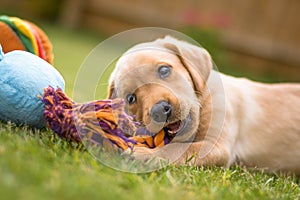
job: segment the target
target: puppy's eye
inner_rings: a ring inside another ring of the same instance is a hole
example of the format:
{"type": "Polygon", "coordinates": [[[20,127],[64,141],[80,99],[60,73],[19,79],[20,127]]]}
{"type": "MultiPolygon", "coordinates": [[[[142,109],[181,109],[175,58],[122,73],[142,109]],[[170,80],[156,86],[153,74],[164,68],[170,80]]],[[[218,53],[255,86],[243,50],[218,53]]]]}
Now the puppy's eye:
{"type": "Polygon", "coordinates": [[[128,94],[126,98],[128,103],[131,104],[135,103],[136,101],[136,95],[134,94],[128,94]]]}
{"type": "Polygon", "coordinates": [[[171,67],[167,65],[163,65],[158,68],[158,73],[160,77],[161,78],[163,79],[167,77],[171,74],[171,67]]]}

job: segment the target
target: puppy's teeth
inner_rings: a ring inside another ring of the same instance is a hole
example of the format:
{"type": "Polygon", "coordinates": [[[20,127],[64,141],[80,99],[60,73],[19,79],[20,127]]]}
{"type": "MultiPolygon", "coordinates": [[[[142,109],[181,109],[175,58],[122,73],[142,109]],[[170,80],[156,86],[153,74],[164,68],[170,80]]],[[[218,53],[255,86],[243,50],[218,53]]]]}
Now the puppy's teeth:
{"type": "Polygon", "coordinates": [[[177,132],[169,130],[168,131],[169,134],[173,134],[177,132]]]}

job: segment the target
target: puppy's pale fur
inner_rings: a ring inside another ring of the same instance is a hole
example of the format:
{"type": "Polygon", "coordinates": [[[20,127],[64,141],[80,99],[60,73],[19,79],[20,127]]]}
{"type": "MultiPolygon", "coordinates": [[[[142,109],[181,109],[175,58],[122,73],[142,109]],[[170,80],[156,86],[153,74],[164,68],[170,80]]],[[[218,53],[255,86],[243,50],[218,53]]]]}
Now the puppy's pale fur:
{"type": "Polygon", "coordinates": [[[170,123],[191,116],[191,121],[183,134],[176,136],[172,143],[158,149],[135,148],[133,154],[138,158],[160,157],[180,164],[188,162],[193,165],[208,165],[229,166],[236,163],[252,167],[264,168],[271,171],[293,172],[300,175],[300,84],[266,84],[254,82],[247,79],[231,77],[212,70],[212,63],[209,53],[202,48],[167,36],[162,39],[158,39],[152,42],[140,44],[133,47],[120,58],[110,78],[110,97],[119,97],[126,98],[126,94],[133,93],[137,96],[137,103],[128,106],[130,113],[136,115],[138,120],[152,132],[159,131],[162,127],[152,122],[149,113],[152,106],[162,99],[171,103],[175,110],[170,123]],[[164,64],[172,66],[172,74],[163,81],[157,75],[157,68],[164,64]]]}

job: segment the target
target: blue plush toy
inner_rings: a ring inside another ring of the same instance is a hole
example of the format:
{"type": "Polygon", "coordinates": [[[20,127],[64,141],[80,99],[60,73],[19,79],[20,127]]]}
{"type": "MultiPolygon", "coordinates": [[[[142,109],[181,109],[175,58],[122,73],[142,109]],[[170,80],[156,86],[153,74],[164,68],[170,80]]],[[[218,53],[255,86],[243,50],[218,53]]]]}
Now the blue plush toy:
{"type": "Polygon", "coordinates": [[[58,87],[64,90],[65,84],[63,77],[60,74],[54,67],[39,57],[27,52],[17,50],[4,54],[0,44],[0,120],[9,121],[19,124],[27,124],[31,126],[40,128],[47,126],[43,115],[44,109],[44,105],[40,98],[43,94],[43,89],[49,86],[56,88],[58,87]]]}

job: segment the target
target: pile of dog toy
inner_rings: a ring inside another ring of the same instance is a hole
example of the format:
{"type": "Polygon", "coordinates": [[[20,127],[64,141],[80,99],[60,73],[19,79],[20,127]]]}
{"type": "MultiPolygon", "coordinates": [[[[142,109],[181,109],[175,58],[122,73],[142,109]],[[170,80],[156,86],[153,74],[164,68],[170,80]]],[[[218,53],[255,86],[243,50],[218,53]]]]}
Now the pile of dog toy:
{"type": "Polygon", "coordinates": [[[137,122],[124,111],[124,101],[121,99],[113,99],[97,100],[81,104],[77,104],[64,93],[65,82],[62,76],[52,65],[52,59],[51,44],[44,32],[32,23],[18,18],[5,16],[0,16],[0,41],[2,48],[0,48],[0,120],[5,121],[10,121],[21,125],[26,124],[33,127],[39,128],[48,127],[62,137],[72,141],[81,142],[86,139],[91,143],[104,147],[109,146],[124,150],[131,149],[137,146],[152,148],[160,147],[169,143],[174,138],[163,130],[154,135],[140,135],[138,131],[142,131],[137,122]]]}

